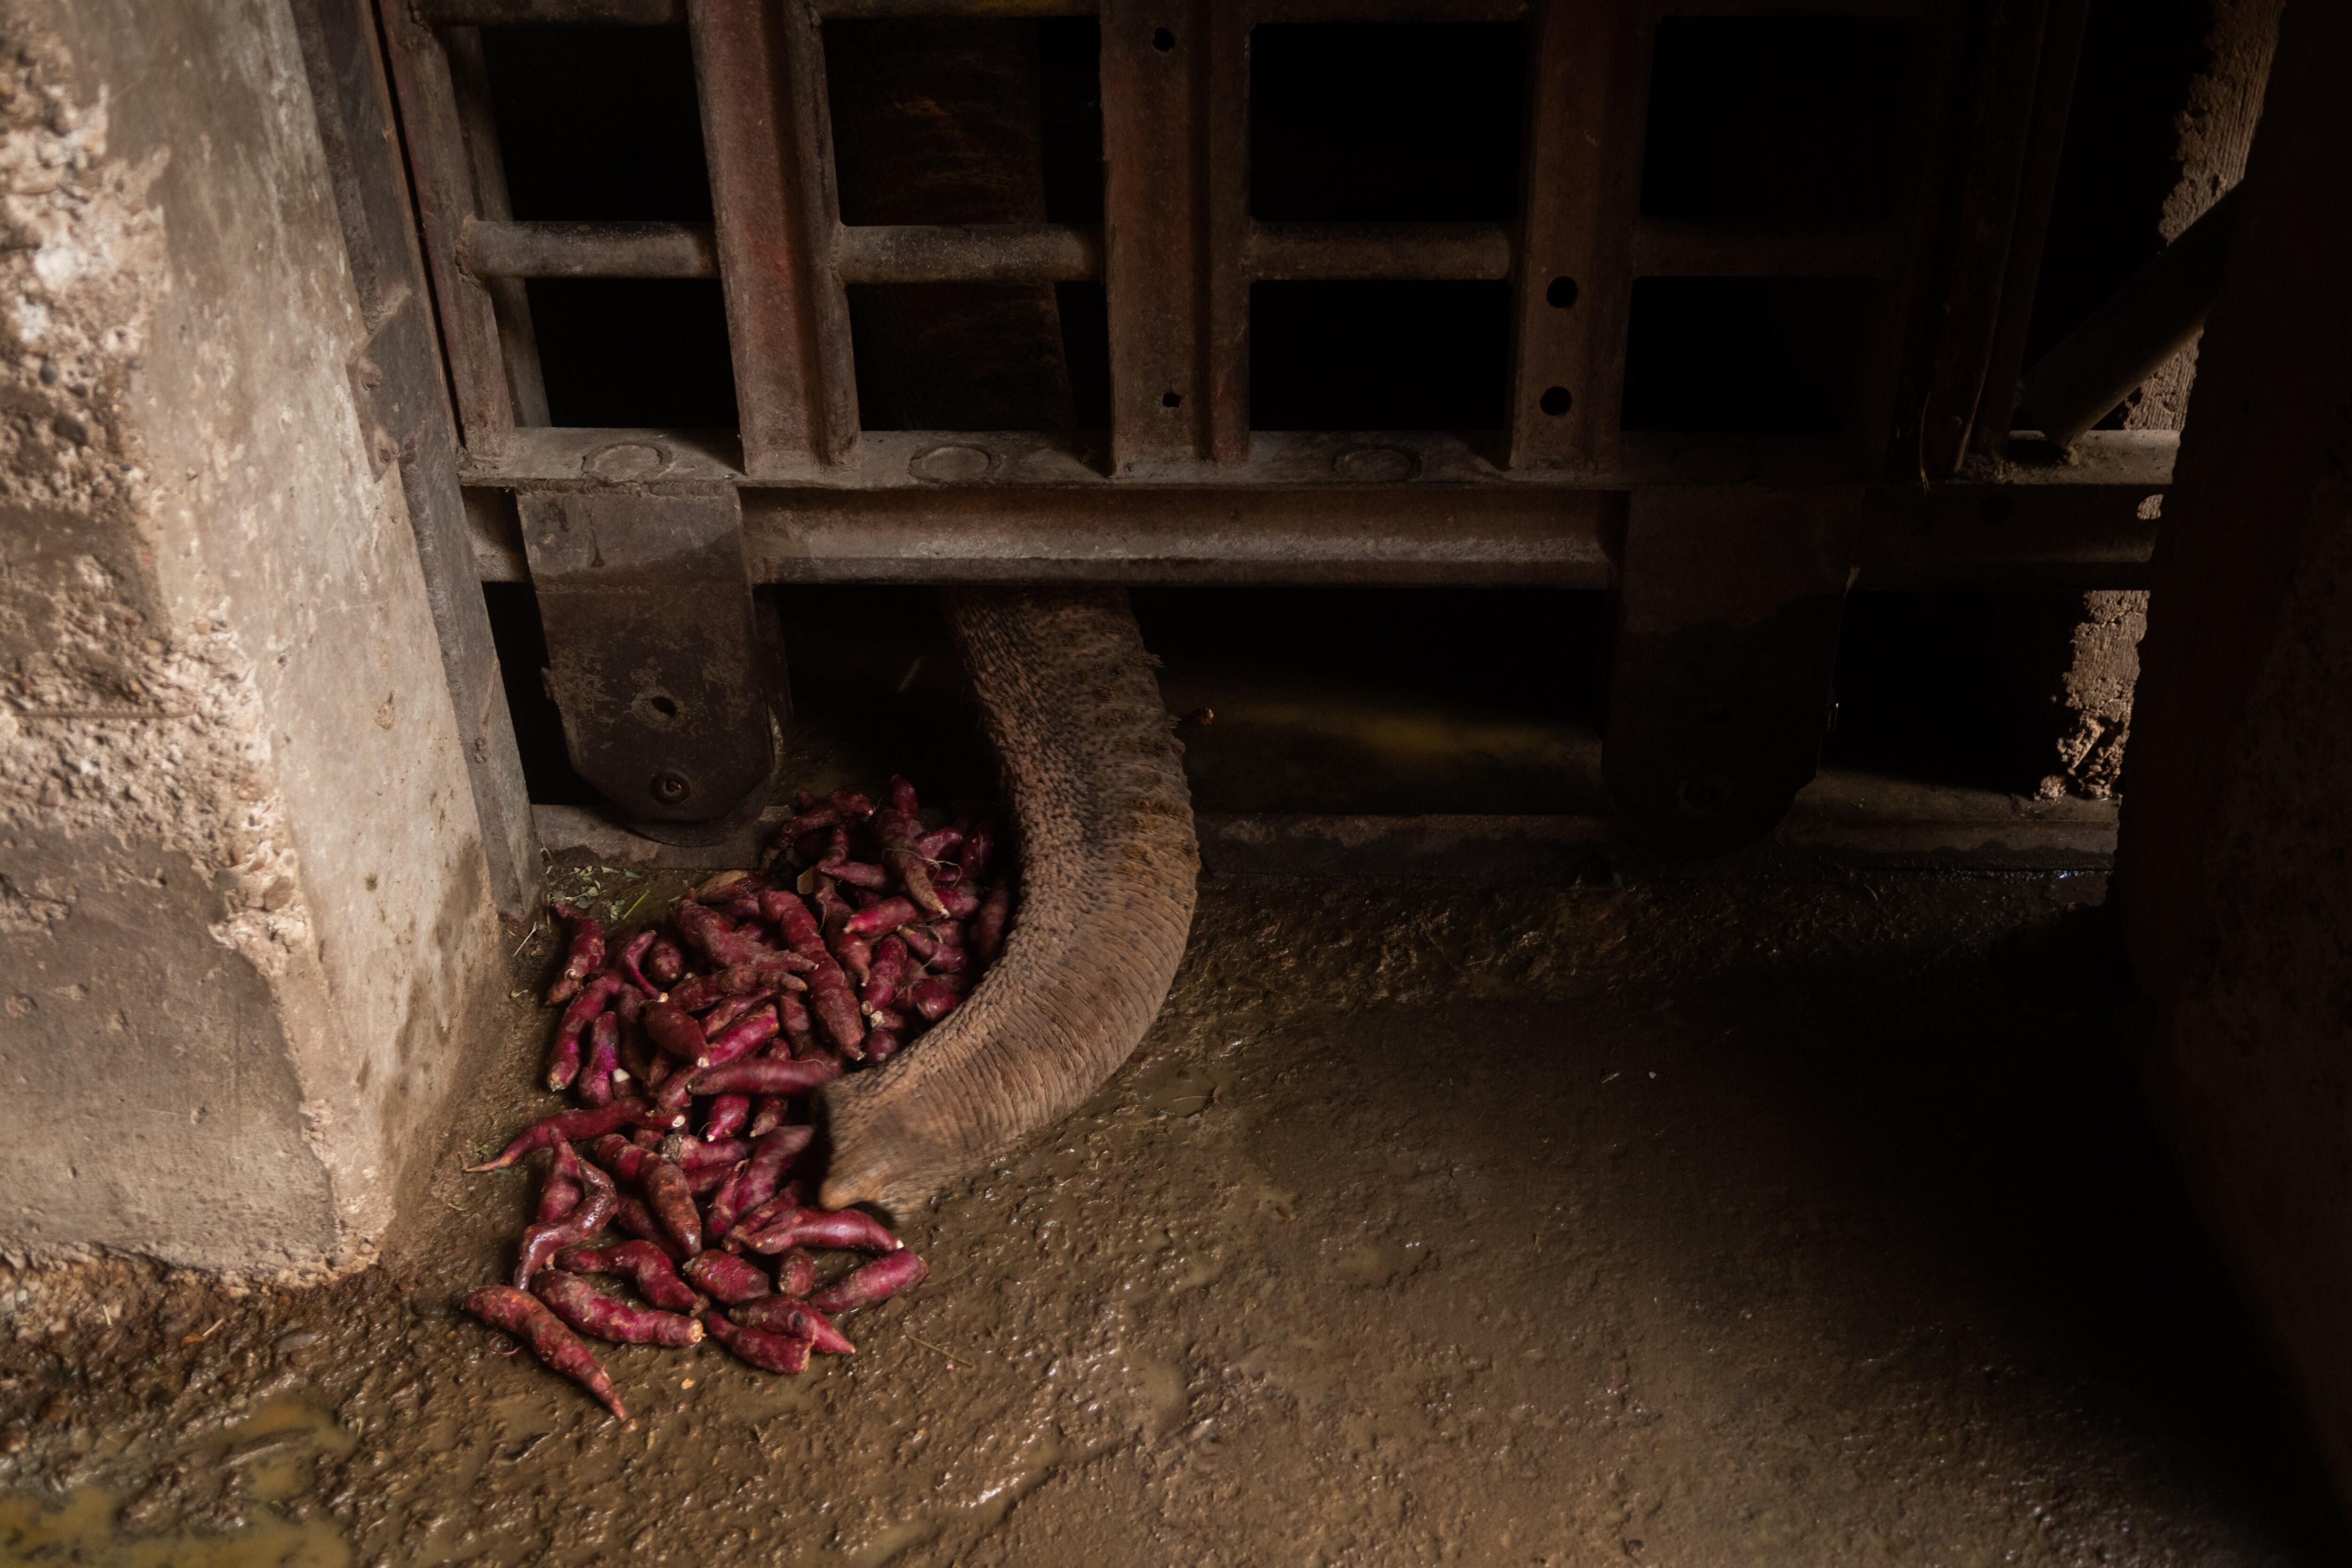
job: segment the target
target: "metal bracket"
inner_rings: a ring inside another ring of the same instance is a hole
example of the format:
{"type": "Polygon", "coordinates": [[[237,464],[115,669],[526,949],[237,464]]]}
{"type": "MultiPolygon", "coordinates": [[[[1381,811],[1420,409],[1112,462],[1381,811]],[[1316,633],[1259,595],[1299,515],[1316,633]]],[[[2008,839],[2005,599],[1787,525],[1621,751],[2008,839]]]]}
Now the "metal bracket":
{"type": "Polygon", "coordinates": [[[561,712],[572,764],[642,832],[675,842],[692,842],[723,830],[732,816],[761,810],[777,763],[776,736],[786,700],[772,641],[759,626],[744,553],[740,500],[731,487],[698,487],[689,490],[605,489],[518,496],[523,536],[549,649],[548,689],[561,712]]]}
{"type": "Polygon", "coordinates": [[[1829,720],[1834,662],[1844,595],[1854,574],[1863,489],[1792,490],[1742,487],[1647,487],[1633,495],[1620,571],[1620,608],[1603,737],[1603,777],[1631,828],[1663,849],[1697,855],[1723,854],[1769,833],[1815,772],[1829,720]]]}

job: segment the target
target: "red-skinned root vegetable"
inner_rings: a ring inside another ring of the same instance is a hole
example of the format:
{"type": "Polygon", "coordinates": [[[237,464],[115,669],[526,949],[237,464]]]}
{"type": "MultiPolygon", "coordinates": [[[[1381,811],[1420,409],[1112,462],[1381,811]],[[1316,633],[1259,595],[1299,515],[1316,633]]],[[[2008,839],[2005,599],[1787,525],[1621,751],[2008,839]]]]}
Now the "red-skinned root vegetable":
{"type": "Polygon", "coordinates": [[[617,1420],[628,1418],[610,1380],[585,1344],[540,1301],[524,1291],[502,1285],[478,1289],[466,1297],[465,1310],[483,1322],[521,1339],[548,1367],[579,1384],[604,1405],[617,1420]]]}
{"type": "Polygon", "coordinates": [[[761,991],[744,995],[730,997],[717,1004],[700,1015],[700,1022],[707,1038],[715,1038],[727,1028],[773,999],[773,991],[761,991]]]}
{"type": "Polygon", "coordinates": [[[572,1212],[582,1197],[583,1180],[579,1161],[570,1144],[559,1142],[541,1188],[534,1220],[535,1225],[547,1226],[558,1222],[572,1212]]]}
{"type": "Polygon", "coordinates": [[[1011,888],[1008,882],[1000,882],[989,891],[972,922],[969,944],[971,953],[983,965],[992,963],[1001,950],[1010,912],[1011,888]]]}
{"type": "Polygon", "coordinates": [[[773,889],[761,895],[761,903],[763,918],[777,927],[788,948],[795,954],[813,962],[824,952],[822,931],[815,918],[797,895],[787,889],[773,889]]]}
{"type": "Polygon", "coordinates": [[[803,1093],[839,1075],[839,1067],[828,1058],[748,1058],[699,1070],[688,1081],[690,1092],[698,1096],[734,1093],[790,1095],[803,1093]]]}
{"type": "Polygon", "coordinates": [[[806,983],[800,977],[814,967],[814,961],[795,952],[773,955],[758,963],[737,965],[680,981],[670,992],[669,1000],[690,1013],[708,1008],[730,996],[751,995],[763,992],[803,989],[806,983]]]}
{"type": "Polygon", "coordinates": [[[667,1232],[689,1256],[703,1250],[700,1217],[686,1172],[670,1161],[658,1160],[648,1163],[638,1178],[647,1206],[667,1232]]]}
{"type": "Polygon", "coordinates": [[[881,938],[919,919],[920,913],[912,902],[902,897],[885,900],[852,915],[845,923],[845,929],[849,936],[861,938],[881,938]]]}
{"type": "Polygon", "coordinates": [[[777,956],[748,932],[733,927],[722,914],[704,905],[690,900],[679,902],[671,917],[688,945],[702,952],[715,967],[723,968],[769,960],[777,956]]]}
{"type": "Polygon", "coordinates": [[[730,1252],[700,1252],[688,1259],[681,1271],[685,1279],[718,1301],[731,1305],[742,1303],[770,1293],[772,1286],[767,1274],[758,1267],[730,1252]]]}
{"type": "Polygon", "coordinates": [[[745,1167],[740,1164],[729,1173],[728,1177],[710,1196],[703,1210],[703,1238],[708,1248],[719,1246],[733,1225],[736,1217],[743,1206],[740,1194],[745,1167]]]}
{"type": "Polygon", "coordinates": [[[686,1348],[699,1342],[705,1331],[695,1318],[647,1308],[631,1306],[601,1293],[576,1274],[550,1270],[532,1281],[532,1291],[557,1316],[577,1331],[608,1342],[686,1348]]]}
{"type": "Polygon", "coordinates": [[[920,1282],[928,1274],[928,1266],[913,1251],[904,1248],[861,1265],[809,1298],[810,1305],[830,1315],[838,1315],[877,1303],[920,1282]]]}
{"type": "MultiPolygon", "coordinates": [[[[938,862],[959,847],[964,840],[964,829],[951,824],[919,836],[914,848],[928,862],[938,862]]],[[[961,869],[959,864],[952,868],[960,874],[961,869]]],[[[936,883],[939,872],[933,871],[936,883]]]]}
{"type": "Polygon", "coordinates": [[[619,973],[606,970],[591,978],[572,998],[562,1016],[549,1051],[544,1077],[545,1087],[553,1091],[570,1087],[580,1068],[582,1035],[593,1019],[609,1007],[614,995],[627,984],[619,973]]]}
{"type": "Polygon", "coordinates": [[[807,1297],[816,1285],[816,1261],[814,1254],[803,1248],[793,1247],[776,1256],[774,1265],[777,1294],[795,1298],[807,1297]]]}
{"type": "Polygon", "coordinates": [[[563,970],[544,995],[547,1006],[562,1005],[576,995],[588,976],[604,967],[606,942],[601,923],[585,911],[558,901],[551,907],[557,915],[572,925],[573,930],[563,970]]]}
{"type": "Polygon", "coordinates": [[[749,1141],[740,1139],[715,1141],[699,1140],[688,1133],[678,1132],[665,1138],[660,1150],[661,1156],[688,1171],[715,1165],[730,1167],[748,1159],[752,1152],[749,1141]]]}
{"type": "Polygon", "coordinates": [[[772,1226],[790,1219],[803,1205],[797,1183],[782,1183],[770,1198],[740,1215],[728,1239],[729,1247],[743,1251],[742,1243],[749,1237],[772,1226]]]}
{"type": "Polygon", "coordinates": [[[617,1099],[606,1106],[562,1113],[546,1119],[526,1130],[493,1160],[465,1168],[474,1173],[506,1168],[558,1141],[593,1140],[625,1126],[669,1128],[682,1123],[684,1118],[664,1114],[635,1099],[617,1099]]]}
{"type": "Polygon", "coordinates": [[[856,1052],[865,1031],[856,999],[841,968],[828,953],[809,977],[809,1008],[835,1047],[844,1051],[856,1052]]]}
{"type": "Polygon", "coordinates": [[[644,963],[644,971],[646,976],[656,984],[666,986],[678,979],[685,973],[684,955],[677,945],[667,938],[657,937],[649,949],[644,963]]]}
{"type": "Polygon", "coordinates": [[[709,1044],[701,1024],[674,1000],[647,1006],[641,1022],[657,1050],[673,1059],[693,1065],[704,1065],[709,1044]]]}
{"type": "Polygon", "coordinates": [[[745,1134],[756,1140],[779,1128],[788,1109],[785,1096],[765,1096],[755,1098],[752,1118],[745,1134]]]}
{"type": "Polygon", "coordinates": [[[658,1247],[676,1263],[683,1263],[689,1256],[665,1229],[644,1202],[629,1194],[622,1194],[614,1213],[614,1223],[631,1236],[658,1247]]]}
{"type": "Polygon", "coordinates": [[[814,1127],[803,1125],[777,1128],[758,1140],[747,1163],[739,1198],[744,1211],[753,1210],[776,1195],[784,1174],[814,1140],[814,1127]]]}
{"type": "Polygon", "coordinates": [[[960,974],[939,974],[919,983],[913,987],[910,996],[916,1010],[928,1021],[936,1022],[956,1007],[968,993],[968,985],[960,974]]]}
{"type": "Polygon", "coordinates": [[[689,1193],[698,1198],[715,1194],[733,1177],[733,1168],[726,1165],[707,1165],[691,1168],[685,1173],[689,1193]]]}
{"type": "Polygon", "coordinates": [[[983,821],[967,835],[959,852],[958,862],[962,886],[975,885],[985,873],[993,850],[995,837],[993,825],[983,821]]]}
{"type": "Polygon", "coordinates": [[[875,1032],[884,1032],[901,1039],[909,1028],[909,1021],[906,1015],[895,1007],[874,1010],[868,1019],[868,1042],[875,1032]]]}
{"type": "MultiPolygon", "coordinates": [[[[868,1215],[857,1210],[832,1211],[802,1209],[788,1218],[742,1240],[751,1250],[769,1255],[793,1246],[889,1253],[901,1249],[905,1244],[868,1215]]],[[[734,1237],[743,1237],[740,1227],[734,1237]]]]}
{"type": "Polygon", "coordinates": [[[843,1355],[855,1354],[856,1347],[821,1311],[778,1293],[731,1308],[727,1314],[737,1324],[807,1341],[814,1352],[843,1355]]]}
{"type": "Polygon", "coordinates": [[[619,1198],[612,1178],[597,1166],[578,1161],[568,1142],[556,1145],[557,1166],[581,1185],[580,1200],[559,1220],[531,1226],[523,1234],[513,1283],[519,1288],[525,1286],[556,1252],[588,1240],[601,1231],[613,1216],[619,1198]]]}
{"type": "Polygon", "coordinates": [[[779,1019],[774,1010],[767,1009],[740,1021],[724,1032],[711,1037],[706,1053],[709,1067],[714,1068],[749,1055],[777,1037],[780,1032],[779,1019]]]}
{"type": "Polygon", "coordinates": [[[715,1311],[704,1317],[709,1334],[738,1357],[761,1369],[784,1374],[797,1374],[806,1370],[811,1350],[809,1342],[738,1326],[715,1311]]]}
{"type": "Polygon", "coordinates": [[[906,942],[896,933],[883,938],[877,945],[866,980],[860,989],[859,1000],[864,1010],[868,1013],[890,1006],[911,974],[913,966],[911,955],[906,942]]]}
{"type": "Polygon", "coordinates": [[[561,1251],[552,1260],[554,1268],[574,1274],[616,1274],[627,1277],[647,1302],[668,1312],[697,1313],[707,1304],[704,1297],[683,1281],[671,1257],[654,1244],[642,1240],[632,1240],[600,1248],[574,1247],[561,1251]]]}
{"type": "Polygon", "coordinates": [[[591,1157],[619,1182],[634,1184],[641,1174],[644,1163],[653,1154],[617,1132],[597,1138],[591,1145],[591,1157]]]}
{"type": "Polygon", "coordinates": [[[740,1094],[722,1094],[713,1098],[707,1110],[701,1136],[707,1143],[730,1138],[743,1129],[749,1121],[751,1109],[751,1097],[740,1094]]]}
{"type": "Polygon", "coordinates": [[[648,978],[642,968],[642,963],[656,939],[657,933],[649,928],[636,932],[624,947],[614,964],[629,980],[642,996],[656,996],[660,995],[660,987],[648,978]]]}
{"type": "Polygon", "coordinates": [[[863,1047],[868,1059],[877,1063],[887,1059],[901,1048],[901,1037],[897,1033],[887,1028],[876,1028],[868,1031],[864,1042],[863,1047]]]}
{"type": "Polygon", "coordinates": [[[619,1066],[620,1020],[614,1013],[600,1014],[590,1030],[588,1058],[575,1085],[581,1100],[591,1108],[609,1104],[614,1095],[614,1075],[619,1066]]]}
{"type": "Polygon", "coordinates": [[[901,776],[890,780],[891,805],[873,817],[873,827],[884,848],[884,862],[898,877],[908,899],[920,910],[936,919],[947,912],[931,880],[927,860],[918,847],[921,835],[919,805],[912,785],[901,776]]]}

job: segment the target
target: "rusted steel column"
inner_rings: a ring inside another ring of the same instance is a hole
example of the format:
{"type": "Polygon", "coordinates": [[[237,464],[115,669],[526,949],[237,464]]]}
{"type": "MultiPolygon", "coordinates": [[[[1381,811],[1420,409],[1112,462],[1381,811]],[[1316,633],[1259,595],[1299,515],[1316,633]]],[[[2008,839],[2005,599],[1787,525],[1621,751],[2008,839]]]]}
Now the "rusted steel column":
{"type": "Polygon", "coordinates": [[[520,521],[549,648],[548,689],[560,710],[572,765],[648,837],[691,843],[703,825],[729,825],[761,809],[776,763],[771,705],[783,702],[782,681],[771,682],[773,650],[758,627],[745,557],[738,491],[716,485],[693,491],[656,493],[617,489],[518,496],[520,521]]]}
{"type": "Polygon", "coordinates": [[[481,279],[467,273],[457,259],[459,237],[467,219],[503,221],[510,216],[480,60],[479,36],[473,28],[453,26],[439,34],[418,19],[402,0],[379,0],[378,8],[403,124],[420,222],[463,434],[469,444],[493,440],[519,426],[545,426],[547,411],[527,302],[520,279],[481,279]]]}
{"type": "Polygon", "coordinates": [[[1658,487],[1633,492],[1620,564],[1619,611],[1604,729],[1603,773],[1613,798],[1633,829],[1664,850],[1718,855],[1754,841],[1771,830],[1814,773],[1830,714],[1832,679],[1844,595],[1853,577],[1864,489],[1658,487]]]}
{"type": "Polygon", "coordinates": [[[845,295],[828,260],[835,214],[822,47],[814,17],[805,5],[766,0],[689,0],[688,10],[747,474],[769,478],[810,460],[839,462],[854,448],[859,432],[845,295]]]}
{"type": "Polygon", "coordinates": [[[1237,5],[1202,0],[1106,0],[1101,23],[1101,73],[1106,164],[1106,269],[1111,353],[1112,457],[1117,470],[1202,458],[1232,464],[1247,458],[1247,281],[1237,267],[1246,238],[1247,20],[1237,5]]]}
{"type": "Polygon", "coordinates": [[[1542,0],[1533,15],[1518,246],[1507,462],[1513,467],[1551,462],[1583,468],[1602,468],[1613,458],[1621,409],[1631,280],[1629,253],[1638,195],[1640,128],[1645,112],[1649,34],[1639,0],[1542,0]]]}

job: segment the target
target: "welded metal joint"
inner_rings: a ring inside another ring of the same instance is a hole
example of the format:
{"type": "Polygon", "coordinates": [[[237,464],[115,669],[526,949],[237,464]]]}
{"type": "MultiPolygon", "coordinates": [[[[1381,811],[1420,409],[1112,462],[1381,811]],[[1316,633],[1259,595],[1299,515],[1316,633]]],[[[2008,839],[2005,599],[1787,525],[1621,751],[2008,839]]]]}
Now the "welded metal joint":
{"type": "Polygon", "coordinates": [[[688,490],[604,488],[519,497],[520,521],[548,647],[547,687],[561,713],[572,765],[642,833],[676,842],[692,842],[761,809],[776,765],[775,737],[787,701],[772,642],[759,626],[744,552],[740,500],[730,487],[698,487],[688,490]]]}

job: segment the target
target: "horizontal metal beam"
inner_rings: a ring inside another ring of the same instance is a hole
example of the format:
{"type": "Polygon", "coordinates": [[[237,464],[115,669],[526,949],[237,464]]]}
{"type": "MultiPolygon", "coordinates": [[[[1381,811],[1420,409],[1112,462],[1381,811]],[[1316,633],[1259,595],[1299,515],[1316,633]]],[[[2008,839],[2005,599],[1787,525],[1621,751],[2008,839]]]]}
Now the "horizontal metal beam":
{"type": "Polygon", "coordinates": [[[1381,280],[1502,279],[1511,275],[1514,247],[1510,228],[1499,223],[1278,223],[1252,226],[1244,268],[1253,279],[1381,280]]]}
{"type": "Polygon", "coordinates": [[[2061,447],[2067,447],[2116,406],[2198,333],[2220,293],[2238,192],[2233,188],[2022,375],[2012,425],[2035,431],[2061,447]]]}
{"type": "Polygon", "coordinates": [[[686,19],[685,0],[413,0],[415,13],[425,23],[435,26],[683,26],[686,19]]]}
{"type": "Polygon", "coordinates": [[[646,222],[536,222],[468,220],[461,227],[456,252],[460,271],[478,279],[519,278],[710,279],[719,274],[712,225],[646,222]]]}
{"type": "MultiPolygon", "coordinates": [[[[1495,468],[1459,437],[1388,433],[1367,437],[1258,433],[1248,466],[1200,465],[1192,482],[1110,480],[1087,461],[1095,455],[1042,437],[869,431],[854,462],[769,483],[748,483],[731,464],[728,437],[673,432],[520,430],[495,461],[477,456],[466,470],[478,563],[487,581],[525,576],[512,506],[497,493],[728,481],[743,487],[746,546],[759,581],[946,583],[1061,580],[1181,584],[1540,584],[1600,588],[1613,581],[1611,545],[1632,490],[1645,483],[1688,483],[1667,462],[1642,476],[1544,475],[1495,468]]],[[[1980,467],[1944,484],[1871,487],[1864,506],[1861,586],[1936,588],[2132,587],[2142,582],[2178,438],[2153,433],[2099,433],[2074,465],[1980,467]]],[[[1766,466],[1759,476],[1785,488],[1790,474],[1766,466]]]]}
{"type": "Polygon", "coordinates": [[[834,232],[833,258],[843,282],[856,284],[946,282],[1022,283],[1099,280],[1103,275],[1103,242],[1099,228],[1039,225],[840,226],[834,232]]]}

